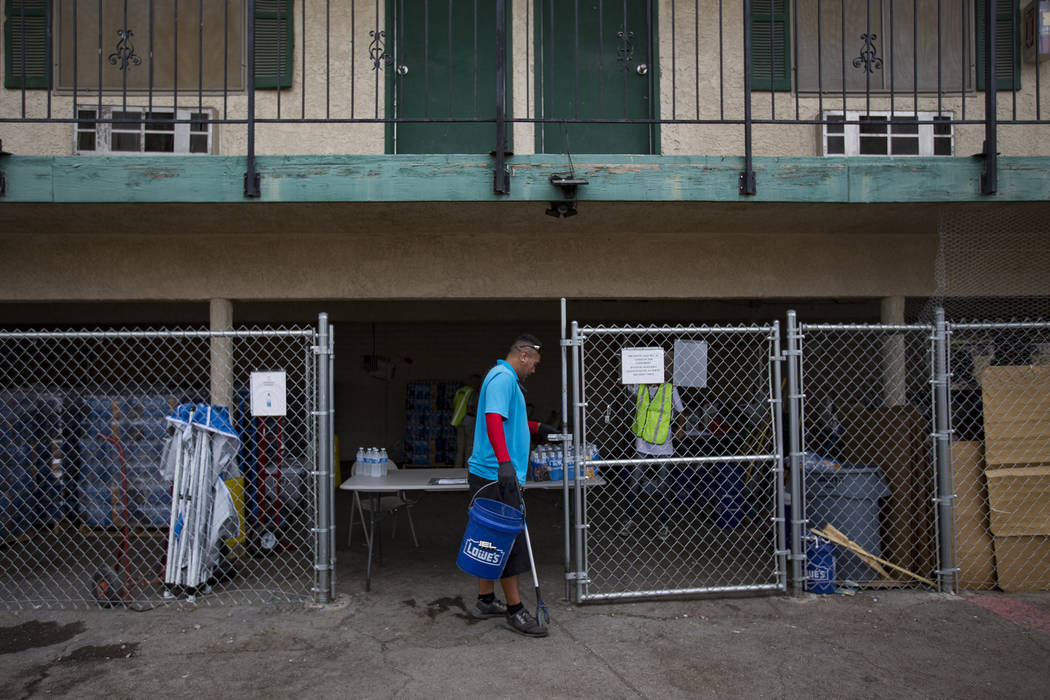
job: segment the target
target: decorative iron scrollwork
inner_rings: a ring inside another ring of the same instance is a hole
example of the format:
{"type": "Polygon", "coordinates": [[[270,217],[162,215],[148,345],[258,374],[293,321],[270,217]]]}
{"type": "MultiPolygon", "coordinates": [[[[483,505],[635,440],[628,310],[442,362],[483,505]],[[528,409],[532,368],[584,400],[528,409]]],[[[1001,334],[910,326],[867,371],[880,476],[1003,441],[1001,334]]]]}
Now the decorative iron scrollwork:
{"type": "Polygon", "coordinates": [[[881,70],[883,65],[883,60],[877,56],[877,50],[874,43],[878,37],[875,33],[869,34],[862,34],[861,38],[864,42],[864,46],[859,56],[852,60],[852,65],[856,68],[862,68],[869,73],[874,73],[875,70],[881,70]]]}
{"type": "Polygon", "coordinates": [[[141,65],[141,58],[135,52],[131,39],[133,35],[133,30],[126,28],[122,28],[116,30],[120,39],[116,46],[116,50],[108,56],[108,60],[111,65],[119,65],[119,70],[123,71],[128,69],[129,65],[141,65]]]}
{"type": "Polygon", "coordinates": [[[372,70],[381,70],[384,64],[391,65],[394,57],[385,51],[385,30],[374,30],[368,32],[371,39],[369,53],[370,59],[373,64],[372,70]]]}
{"type": "Polygon", "coordinates": [[[625,71],[633,59],[633,53],[634,49],[633,42],[635,36],[633,32],[629,32],[622,30],[617,33],[617,36],[620,40],[620,44],[617,50],[617,60],[622,66],[625,71]]]}

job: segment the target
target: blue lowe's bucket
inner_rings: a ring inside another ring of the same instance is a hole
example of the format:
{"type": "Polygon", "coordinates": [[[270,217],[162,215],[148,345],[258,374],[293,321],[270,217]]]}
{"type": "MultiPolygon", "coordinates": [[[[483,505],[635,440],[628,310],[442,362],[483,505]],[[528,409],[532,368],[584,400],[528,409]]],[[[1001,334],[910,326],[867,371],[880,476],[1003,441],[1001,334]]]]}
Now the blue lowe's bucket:
{"type": "Polygon", "coordinates": [[[806,573],[807,579],[806,588],[808,592],[818,594],[831,594],[836,592],[835,580],[836,578],[835,565],[834,546],[830,541],[817,537],[807,539],[806,552],[806,573]]]}
{"type": "Polygon", "coordinates": [[[523,525],[523,515],[520,510],[495,500],[484,498],[476,498],[468,512],[468,525],[462,540],[457,559],[457,566],[466,573],[485,580],[497,580],[501,577],[516,536],[521,532],[523,525]]]}

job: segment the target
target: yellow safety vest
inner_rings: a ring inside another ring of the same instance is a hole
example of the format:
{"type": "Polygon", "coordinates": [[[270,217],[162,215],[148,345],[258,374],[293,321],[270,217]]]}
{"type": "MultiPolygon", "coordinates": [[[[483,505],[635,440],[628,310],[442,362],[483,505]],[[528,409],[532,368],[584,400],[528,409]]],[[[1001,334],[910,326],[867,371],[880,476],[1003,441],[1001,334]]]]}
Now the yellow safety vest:
{"type": "Polygon", "coordinates": [[[453,413],[451,421],[451,425],[457,427],[462,423],[466,416],[474,389],[469,386],[463,386],[458,390],[454,396],[453,405],[453,413]]]}
{"type": "Polygon", "coordinates": [[[673,384],[665,383],[660,385],[654,397],[649,396],[648,385],[639,385],[636,404],[636,412],[632,429],[634,434],[651,444],[664,444],[667,440],[670,432],[673,391],[673,384]]]}

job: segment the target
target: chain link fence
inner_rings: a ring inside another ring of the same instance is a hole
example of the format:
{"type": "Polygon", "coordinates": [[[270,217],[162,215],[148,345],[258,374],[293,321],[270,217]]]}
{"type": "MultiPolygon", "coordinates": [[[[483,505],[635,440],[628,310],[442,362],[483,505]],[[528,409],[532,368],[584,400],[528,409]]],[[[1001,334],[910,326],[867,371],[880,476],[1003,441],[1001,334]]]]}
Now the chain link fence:
{"type": "Polygon", "coordinates": [[[803,537],[808,558],[807,588],[819,591],[830,573],[811,561],[831,545],[835,582],[852,587],[922,587],[936,584],[938,564],[936,511],[937,475],[933,451],[932,350],[932,326],[843,326],[800,324],[800,385],[801,400],[799,469],[805,518],[803,537]],[[817,540],[814,530],[824,534],[817,540]]]}
{"type": "Polygon", "coordinates": [[[583,488],[577,526],[582,533],[577,562],[580,600],[785,588],[785,554],[783,542],[782,459],[779,423],[780,392],[777,327],[579,328],[573,365],[579,368],[577,425],[581,426],[575,446],[581,468],[593,471],[604,480],[604,486],[583,488]]]}
{"type": "Polygon", "coordinates": [[[955,546],[960,590],[1000,589],[1007,592],[1050,589],[1050,322],[1022,322],[1018,323],[959,323],[951,325],[950,348],[954,488],[955,546]]]}
{"type": "Polygon", "coordinates": [[[318,409],[317,331],[308,327],[214,331],[201,330],[0,331],[0,603],[9,607],[149,606],[191,598],[207,604],[304,600],[310,595],[316,554],[318,409]],[[165,585],[172,523],[179,535],[187,526],[172,515],[172,476],[163,469],[163,458],[187,426],[169,419],[180,406],[227,405],[230,419],[222,431],[235,433],[235,458],[223,467],[214,498],[227,491],[234,513],[206,555],[203,580],[195,587],[165,585]],[[253,372],[281,372],[286,382],[284,416],[255,417],[251,410],[250,379],[253,372]]]}

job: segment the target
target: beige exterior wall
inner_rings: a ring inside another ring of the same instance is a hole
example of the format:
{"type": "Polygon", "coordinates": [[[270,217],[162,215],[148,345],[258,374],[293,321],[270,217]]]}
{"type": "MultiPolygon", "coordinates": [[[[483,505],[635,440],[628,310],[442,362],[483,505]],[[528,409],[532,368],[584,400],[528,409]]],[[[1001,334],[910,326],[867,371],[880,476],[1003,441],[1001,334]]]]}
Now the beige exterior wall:
{"type": "MultiPolygon", "coordinates": [[[[368,58],[372,31],[385,30],[384,3],[373,0],[354,0],[352,29],[350,3],[327,3],[322,0],[296,0],[294,12],[295,33],[293,87],[280,92],[280,119],[372,119],[385,113],[384,75],[377,76],[368,58]],[[305,5],[305,43],[303,39],[303,1],[305,5]],[[307,71],[302,71],[304,43],[307,71]]],[[[671,119],[740,119],[743,115],[742,13],[731,3],[723,5],[723,46],[719,56],[719,0],[699,0],[699,37],[695,29],[694,3],[662,1],[658,2],[660,118],[671,119]],[[720,57],[723,68],[721,79],[718,70],[720,57]]],[[[383,124],[303,124],[262,124],[257,127],[256,146],[258,154],[379,154],[385,151],[383,124]]],[[[661,126],[662,153],[678,155],[739,155],[744,151],[742,125],[666,125],[661,126]]],[[[511,63],[515,115],[525,115],[535,111],[532,0],[510,0],[514,26],[511,63]]],[[[0,135],[9,149],[20,154],[67,155],[73,151],[72,127],[67,124],[0,124],[0,135]]],[[[755,156],[820,156],[819,128],[815,125],[757,125],[753,133],[755,156]]],[[[1050,125],[1002,126],[999,130],[999,151],[1004,155],[1050,155],[1050,125]]],[[[999,92],[999,118],[1036,119],[1036,64],[1022,62],[1022,91],[1017,94],[999,92]]],[[[919,96],[918,110],[948,110],[956,117],[971,120],[983,119],[984,92],[955,93],[919,96]]],[[[216,116],[242,120],[246,114],[246,97],[242,94],[229,95],[225,109],[221,95],[204,94],[203,102],[216,116]]],[[[980,151],[985,134],[982,125],[961,125],[956,128],[955,154],[966,157],[980,151]]],[[[246,128],[241,125],[219,126],[216,153],[243,154],[246,148],[246,128]]],[[[0,117],[16,117],[22,113],[22,93],[16,89],[0,92],[0,117]]],[[[535,150],[532,124],[514,124],[514,152],[525,154],[535,150]]],[[[278,118],[278,93],[264,90],[256,93],[258,118],[278,118]]],[[[25,114],[36,119],[48,115],[47,95],[39,90],[26,92],[25,114]]],[[[776,119],[796,119],[796,96],[784,91],[775,95],[776,119]]],[[[806,120],[820,117],[817,96],[803,95],[797,100],[798,118],[806,120]]],[[[774,110],[769,93],[754,93],[753,116],[757,119],[770,119],[774,110]]],[[[64,118],[72,114],[72,96],[58,93],[51,95],[51,115],[64,118]]],[[[1040,70],[1041,119],[1050,114],[1050,70],[1040,70]]],[[[897,110],[913,110],[911,95],[906,93],[894,99],[897,110]]],[[[848,98],[846,109],[866,109],[864,95],[848,98]]],[[[873,96],[871,110],[889,109],[889,98],[873,96]]],[[[841,96],[825,97],[824,109],[841,109],[841,96]]],[[[181,94],[179,105],[197,105],[196,91],[181,94]]],[[[171,106],[171,94],[154,93],[154,105],[171,106]]],[[[128,103],[145,105],[145,96],[131,94],[128,103]]],[[[120,93],[113,93],[103,101],[119,105],[120,93]]],[[[93,103],[98,100],[81,94],[81,100],[93,103]]]]}
{"type": "Polygon", "coordinates": [[[520,295],[532,298],[754,298],[924,296],[933,291],[936,244],[936,208],[743,205],[644,205],[605,203],[581,207],[581,215],[569,221],[542,216],[543,203],[455,205],[313,205],[166,207],[160,205],[93,207],[66,205],[26,211],[0,238],[0,298],[8,301],[258,299],[488,299],[520,295]]]}

